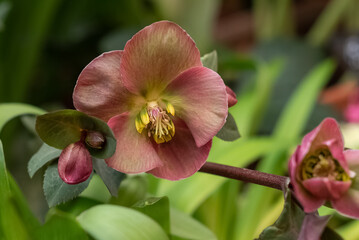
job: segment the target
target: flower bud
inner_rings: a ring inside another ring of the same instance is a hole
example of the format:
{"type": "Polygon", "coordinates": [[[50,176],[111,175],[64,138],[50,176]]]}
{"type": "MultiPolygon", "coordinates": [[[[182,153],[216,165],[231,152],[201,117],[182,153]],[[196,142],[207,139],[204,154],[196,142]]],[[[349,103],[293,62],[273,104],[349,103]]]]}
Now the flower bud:
{"type": "Polygon", "coordinates": [[[92,148],[98,149],[102,149],[103,146],[105,142],[105,139],[102,133],[95,131],[87,131],[85,140],[86,144],[92,148]]]}

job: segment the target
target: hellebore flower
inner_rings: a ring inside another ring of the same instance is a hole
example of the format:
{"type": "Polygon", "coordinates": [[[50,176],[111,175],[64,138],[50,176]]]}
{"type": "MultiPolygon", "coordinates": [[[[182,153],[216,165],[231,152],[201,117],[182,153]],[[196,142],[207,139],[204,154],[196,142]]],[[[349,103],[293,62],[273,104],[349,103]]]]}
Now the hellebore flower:
{"type": "Polygon", "coordinates": [[[345,215],[355,218],[359,218],[359,195],[358,176],[355,172],[359,169],[359,151],[355,150],[344,150],[344,145],[342,136],[337,122],[331,118],[326,118],[321,124],[305,136],[293,155],[292,156],[289,163],[289,173],[295,196],[302,205],[305,212],[312,212],[328,201],[336,210],[345,215]]]}
{"type": "Polygon", "coordinates": [[[181,179],[192,175],[205,163],[211,147],[212,139],[224,124],[228,113],[228,104],[235,104],[235,99],[229,103],[225,84],[217,73],[203,66],[200,59],[200,54],[194,42],[184,30],[174,23],[166,21],[161,21],[146,27],[135,35],[127,43],[123,51],[113,51],[105,53],[96,58],[83,70],[78,79],[73,95],[74,105],[78,110],[107,121],[116,136],[117,142],[116,151],[114,155],[106,161],[109,166],[121,172],[128,173],[148,172],[158,177],[173,180],[181,179]]]}

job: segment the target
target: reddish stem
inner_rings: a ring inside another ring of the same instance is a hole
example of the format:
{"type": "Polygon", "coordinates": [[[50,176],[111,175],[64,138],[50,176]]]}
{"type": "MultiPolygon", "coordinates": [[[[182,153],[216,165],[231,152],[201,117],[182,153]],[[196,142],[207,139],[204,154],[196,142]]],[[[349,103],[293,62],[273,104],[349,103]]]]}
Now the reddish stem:
{"type": "Polygon", "coordinates": [[[289,181],[288,177],[271,174],[258,171],[244,168],[239,168],[211,162],[206,162],[199,171],[202,172],[216,175],[221,176],[228,178],[234,179],[269,187],[280,190],[284,190],[289,181]]]}

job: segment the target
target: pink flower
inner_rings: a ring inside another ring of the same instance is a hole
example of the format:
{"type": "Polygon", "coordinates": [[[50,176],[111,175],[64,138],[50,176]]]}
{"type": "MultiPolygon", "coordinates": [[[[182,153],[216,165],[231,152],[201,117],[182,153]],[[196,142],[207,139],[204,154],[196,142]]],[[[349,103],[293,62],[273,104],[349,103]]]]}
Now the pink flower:
{"type": "Polygon", "coordinates": [[[289,173],[295,196],[299,201],[303,207],[305,212],[313,212],[326,202],[329,201],[336,210],[345,215],[355,218],[359,218],[359,195],[358,176],[355,172],[359,171],[359,151],[353,150],[348,150],[344,151],[344,145],[342,136],[337,122],[331,118],[326,118],[322,123],[303,138],[302,144],[298,146],[289,163],[289,173]]]}
{"type": "MultiPolygon", "coordinates": [[[[78,110],[107,121],[116,136],[117,142],[116,153],[106,161],[109,166],[124,173],[133,173],[148,172],[158,177],[173,180],[181,179],[192,175],[205,163],[211,147],[212,139],[225,123],[228,111],[228,98],[223,80],[217,73],[203,66],[200,59],[200,54],[194,42],[184,30],[174,23],[166,21],[161,21],[148,26],[136,34],[126,45],[123,51],[115,51],[104,53],[92,61],[81,73],[73,94],[74,105],[78,110]]],[[[230,104],[234,104],[233,98],[230,104]]]]}

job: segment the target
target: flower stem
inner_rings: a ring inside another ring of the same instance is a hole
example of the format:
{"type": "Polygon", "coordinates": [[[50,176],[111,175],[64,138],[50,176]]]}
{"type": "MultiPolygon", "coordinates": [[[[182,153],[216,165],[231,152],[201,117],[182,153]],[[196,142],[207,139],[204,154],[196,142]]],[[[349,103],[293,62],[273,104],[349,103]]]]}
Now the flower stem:
{"type": "Polygon", "coordinates": [[[234,179],[269,187],[280,190],[284,190],[289,181],[288,177],[271,174],[258,171],[244,168],[239,168],[211,162],[206,162],[199,171],[202,172],[216,175],[221,176],[228,178],[234,179]]]}

